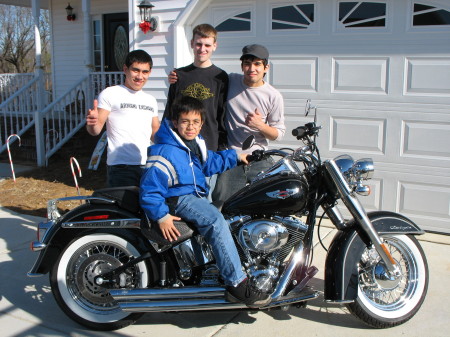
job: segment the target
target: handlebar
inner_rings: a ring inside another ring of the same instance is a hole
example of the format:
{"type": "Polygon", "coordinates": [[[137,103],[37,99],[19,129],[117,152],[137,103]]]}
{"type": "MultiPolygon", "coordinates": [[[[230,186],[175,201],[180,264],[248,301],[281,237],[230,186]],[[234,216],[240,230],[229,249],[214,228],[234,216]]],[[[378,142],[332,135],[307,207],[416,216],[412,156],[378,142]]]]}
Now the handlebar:
{"type": "Polygon", "coordinates": [[[259,161],[266,157],[268,157],[272,155],[277,155],[283,157],[284,157],[290,154],[289,153],[278,149],[273,149],[269,150],[254,150],[251,155],[248,156],[247,159],[250,162],[255,161],[259,161]]]}
{"type": "Polygon", "coordinates": [[[254,150],[251,155],[247,156],[247,160],[250,164],[250,162],[259,161],[264,157],[264,150],[254,150]]]}
{"type": "Polygon", "coordinates": [[[302,139],[308,136],[313,136],[318,134],[318,132],[321,128],[321,126],[316,126],[316,124],[314,123],[308,123],[303,126],[298,127],[292,130],[292,135],[298,139],[302,139]]]}
{"type": "Polygon", "coordinates": [[[293,136],[298,138],[299,139],[304,137],[307,133],[307,131],[305,127],[303,126],[299,127],[298,127],[292,130],[292,134],[293,136]]]}

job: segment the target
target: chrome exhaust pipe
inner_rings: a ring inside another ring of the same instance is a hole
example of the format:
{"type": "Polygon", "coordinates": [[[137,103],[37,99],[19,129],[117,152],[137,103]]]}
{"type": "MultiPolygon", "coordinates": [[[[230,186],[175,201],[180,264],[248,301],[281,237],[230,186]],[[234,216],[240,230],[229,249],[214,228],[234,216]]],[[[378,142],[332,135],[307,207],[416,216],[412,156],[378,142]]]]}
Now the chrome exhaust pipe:
{"type": "MultiPolygon", "coordinates": [[[[225,297],[225,288],[221,287],[187,287],[185,288],[138,289],[109,290],[111,295],[118,303],[120,308],[126,312],[158,312],[181,311],[218,310],[233,309],[244,309],[249,308],[243,303],[228,302],[225,297]]],[[[302,292],[280,297],[267,305],[261,308],[262,309],[292,304],[296,302],[305,301],[317,298],[318,292],[302,292]]]]}
{"type": "Polygon", "coordinates": [[[222,287],[180,287],[178,288],[174,288],[130,289],[110,290],[110,293],[113,298],[118,301],[156,300],[179,299],[188,299],[209,298],[220,297],[224,298],[226,289],[222,287]]]}
{"type": "Polygon", "coordinates": [[[132,289],[110,290],[111,296],[118,302],[121,309],[128,312],[150,312],[173,311],[189,311],[202,310],[233,309],[246,308],[246,304],[230,302],[225,299],[225,293],[226,289],[222,287],[183,287],[179,288],[141,289],[132,289]]]}
{"type": "Polygon", "coordinates": [[[224,298],[214,298],[212,299],[191,299],[167,301],[146,301],[124,302],[119,302],[119,305],[122,310],[126,312],[158,312],[181,311],[219,310],[230,309],[242,309],[248,307],[243,303],[235,303],[229,302],[224,298]]]}

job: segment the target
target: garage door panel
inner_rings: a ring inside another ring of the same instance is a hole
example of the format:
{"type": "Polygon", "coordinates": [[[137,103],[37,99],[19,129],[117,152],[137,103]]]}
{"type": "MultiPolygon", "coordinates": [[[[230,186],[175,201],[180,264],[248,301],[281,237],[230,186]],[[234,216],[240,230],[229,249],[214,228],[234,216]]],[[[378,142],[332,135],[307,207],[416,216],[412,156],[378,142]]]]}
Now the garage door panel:
{"type": "MultiPolygon", "coordinates": [[[[398,185],[399,204],[398,206],[399,212],[412,218],[419,218],[421,223],[425,218],[427,228],[432,227],[436,230],[444,228],[444,224],[450,223],[450,186],[447,181],[446,185],[435,177],[428,176],[425,182],[423,178],[412,177],[401,180],[398,185]]],[[[450,227],[443,231],[450,232],[450,227]]]]}
{"type": "Polygon", "coordinates": [[[330,120],[331,129],[330,146],[330,151],[349,151],[375,154],[380,155],[384,154],[385,148],[385,138],[386,119],[380,119],[354,118],[338,117],[331,117],[330,120]]]}
{"type": "Polygon", "coordinates": [[[242,73],[241,66],[241,64],[238,58],[228,59],[215,58],[214,60],[214,64],[228,73],[242,73]]]}
{"type": "Polygon", "coordinates": [[[405,59],[405,84],[404,93],[407,95],[442,96],[450,96],[450,58],[437,58],[433,57],[427,58],[410,57],[405,59]]]}
{"type": "Polygon", "coordinates": [[[450,148],[447,140],[450,139],[450,123],[415,121],[403,121],[403,132],[401,157],[407,157],[428,160],[431,158],[438,160],[445,160],[450,166],[450,148]]]}
{"type": "Polygon", "coordinates": [[[388,90],[389,58],[355,58],[347,57],[345,58],[333,58],[332,81],[333,86],[331,91],[334,93],[342,92],[349,93],[382,94],[386,95],[388,90]]]}
{"type": "Polygon", "coordinates": [[[271,61],[270,76],[271,82],[278,90],[289,89],[295,89],[295,91],[308,92],[317,92],[317,64],[318,58],[301,58],[299,59],[276,59],[271,61]]]}
{"type": "Polygon", "coordinates": [[[425,215],[425,214],[440,218],[445,218],[450,221],[450,187],[432,183],[433,180],[426,182],[419,182],[415,176],[412,180],[403,180],[399,181],[399,211],[406,214],[425,215]]]}

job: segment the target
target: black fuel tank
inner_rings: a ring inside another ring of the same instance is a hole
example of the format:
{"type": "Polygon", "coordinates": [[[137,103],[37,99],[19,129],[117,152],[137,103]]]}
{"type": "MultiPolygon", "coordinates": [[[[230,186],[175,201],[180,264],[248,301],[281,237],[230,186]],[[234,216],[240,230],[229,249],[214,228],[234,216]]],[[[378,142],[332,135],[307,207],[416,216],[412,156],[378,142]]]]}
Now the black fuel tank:
{"type": "Polygon", "coordinates": [[[308,191],[308,185],[306,179],[301,175],[285,171],[275,175],[256,182],[242,189],[227,200],[223,205],[222,212],[227,215],[244,214],[265,214],[290,215],[298,212],[302,210],[306,207],[308,191]]]}

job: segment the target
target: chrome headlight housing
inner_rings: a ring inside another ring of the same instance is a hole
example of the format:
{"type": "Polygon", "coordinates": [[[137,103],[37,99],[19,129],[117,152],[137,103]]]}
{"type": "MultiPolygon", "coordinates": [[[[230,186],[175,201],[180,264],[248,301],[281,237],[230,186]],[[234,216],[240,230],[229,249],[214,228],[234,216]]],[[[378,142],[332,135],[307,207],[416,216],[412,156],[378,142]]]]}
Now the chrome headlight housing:
{"type": "Polygon", "coordinates": [[[370,194],[370,187],[362,184],[362,180],[368,180],[372,178],[374,169],[373,160],[369,158],[364,158],[354,161],[352,157],[348,155],[342,155],[335,158],[334,161],[345,178],[350,187],[357,193],[366,196],[370,194]]]}
{"type": "Polygon", "coordinates": [[[368,180],[372,178],[373,176],[374,167],[373,160],[370,158],[363,158],[358,160],[354,163],[354,164],[352,168],[352,174],[357,181],[364,180],[368,180]]]}
{"type": "Polygon", "coordinates": [[[348,182],[350,182],[349,178],[350,179],[352,174],[352,170],[354,163],[354,161],[352,157],[348,155],[340,155],[334,159],[335,164],[336,164],[343,175],[347,178],[348,182]]]}

